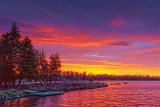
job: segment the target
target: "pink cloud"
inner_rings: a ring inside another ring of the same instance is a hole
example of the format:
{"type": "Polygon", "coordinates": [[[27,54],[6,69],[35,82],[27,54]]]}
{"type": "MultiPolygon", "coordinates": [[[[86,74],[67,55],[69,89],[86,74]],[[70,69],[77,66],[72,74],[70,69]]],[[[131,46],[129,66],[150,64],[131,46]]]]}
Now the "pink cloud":
{"type": "MultiPolygon", "coordinates": [[[[142,49],[143,50],[138,50],[137,53],[143,53],[152,52],[156,52],[160,51],[160,46],[155,46],[157,47],[153,47],[142,49]]],[[[157,52],[156,55],[159,55],[157,52]]]]}
{"type": "Polygon", "coordinates": [[[136,44],[131,41],[144,41],[155,42],[159,42],[160,40],[159,35],[152,35],[152,36],[148,34],[147,35],[143,34],[124,35],[120,34],[109,34],[98,36],[96,37],[86,33],[74,29],[67,30],[69,29],[64,29],[53,27],[55,28],[44,26],[40,27],[42,26],[35,25],[32,29],[26,27],[23,33],[22,31],[23,35],[30,36],[35,44],[39,45],[48,44],[58,44],[75,47],[86,47],[93,46],[98,47],[103,46],[122,47],[131,48],[136,44]],[[46,29],[43,29],[44,28],[46,29]]]}
{"type": "MultiPolygon", "coordinates": [[[[129,48],[133,47],[134,43],[133,45],[132,41],[140,41],[159,42],[160,40],[159,35],[149,34],[132,34],[128,35],[112,33],[103,35],[100,35],[94,36],[85,32],[83,32],[74,28],[71,29],[67,28],[52,27],[36,24],[30,23],[32,22],[21,21],[17,21],[17,24],[20,29],[21,34],[24,36],[28,36],[32,39],[34,44],[40,45],[49,44],[59,44],[67,46],[76,47],[91,47],[89,46],[96,47],[105,46],[120,47],[124,47],[129,48]]],[[[121,19],[113,19],[111,22],[111,23],[116,25],[117,26],[121,25],[121,24],[125,23],[125,21],[121,19]]],[[[9,26],[8,24],[7,26],[9,26]]]]}
{"type": "Polygon", "coordinates": [[[56,29],[50,27],[44,26],[35,26],[37,27],[36,31],[39,31],[42,32],[40,31],[45,32],[52,32],[56,29]]]}
{"type": "Polygon", "coordinates": [[[122,25],[122,23],[123,25],[125,21],[122,19],[112,19],[110,22],[111,25],[115,27],[118,27],[122,25]]]}
{"type": "Polygon", "coordinates": [[[31,36],[31,37],[35,43],[39,45],[48,44],[58,44],[70,46],[77,47],[81,47],[96,46],[103,46],[108,42],[105,40],[99,40],[97,39],[96,41],[96,38],[92,38],[91,35],[88,35],[84,33],[80,33],[80,34],[78,33],[74,35],[76,36],[74,36],[67,34],[58,34],[57,32],[53,32],[43,37],[42,35],[41,37],[31,36]]]}

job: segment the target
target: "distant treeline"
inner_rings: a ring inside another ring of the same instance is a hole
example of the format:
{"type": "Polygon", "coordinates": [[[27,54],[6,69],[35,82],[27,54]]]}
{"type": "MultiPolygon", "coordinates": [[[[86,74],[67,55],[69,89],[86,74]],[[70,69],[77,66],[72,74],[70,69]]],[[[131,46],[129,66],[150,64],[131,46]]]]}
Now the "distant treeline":
{"type": "Polygon", "coordinates": [[[160,77],[159,76],[155,76],[143,75],[109,75],[106,74],[102,75],[93,75],[88,77],[91,78],[95,80],[160,80],[160,77]]]}
{"type": "Polygon", "coordinates": [[[80,72],[68,71],[63,71],[61,74],[61,78],[63,78],[73,80],[78,80],[82,79],[89,80],[160,80],[160,76],[156,76],[144,75],[115,75],[109,74],[111,75],[107,74],[99,74],[95,75],[91,74],[86,75],[86,72],[78,73],[80,72]]]}

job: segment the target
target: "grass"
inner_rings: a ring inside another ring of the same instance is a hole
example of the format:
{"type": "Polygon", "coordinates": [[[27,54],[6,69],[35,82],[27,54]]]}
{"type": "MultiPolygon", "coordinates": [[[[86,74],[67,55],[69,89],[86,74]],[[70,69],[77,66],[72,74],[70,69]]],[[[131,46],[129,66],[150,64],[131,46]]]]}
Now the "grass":
{"type": "Polygon", "coordinates": [[[24,90],[23,90],[9,89],[7,90],[0,90],[0,99],[4,99],[13,98],[17,98],[25,96],[24,90]]]}
{"type": "Polygon", "coordinates": [[[98,88],[105,87],[109,86],[108,85],[104,83],[98,82],[90,83],[92,82],[77,81],[79,82],[73,82],[57,83],[53,83],[48,85],[34,84],[29,84],[25,85],[25,90],[23,89],[24,87],[21,88],[24,90],[8,89],[4,90],[0,90],[0,100],[5,99],[18,98],[23,97],[27,95],[29,95],[25,93],[26,88],[28,90],[40,92],[55,91],[63,91],[65,92],[77,90],[93,89],[98,88]]]}
{"type": "Polygon", "coordinates": [[[30,90],[41,92],[50,91],[64,91],[64,92],[77,90],[92,89],[104,87],[107,87],[108,85],[104,83],[96,82],[97,83],[82,82],[73,82],[71,83],[60,83],[56,84],[44,85],[36,84],[38,85],[30,85],[30,90]]]}

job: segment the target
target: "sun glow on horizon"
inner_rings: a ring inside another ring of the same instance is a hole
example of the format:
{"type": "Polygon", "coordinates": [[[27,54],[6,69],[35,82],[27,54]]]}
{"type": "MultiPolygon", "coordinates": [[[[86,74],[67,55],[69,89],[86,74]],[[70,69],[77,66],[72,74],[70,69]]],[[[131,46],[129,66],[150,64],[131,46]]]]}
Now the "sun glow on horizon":
{"type": "Polygon", "coordinates": [[[62,64],[62,70],[67,71],[76,71],[81,72],[85,71],[89,74],[106,74],[121,75],[142,75],[159,76],[160,74],[160,66],[159,68],[145,67],[138,67],[140,68],[134,67],[127,67],[123,65],[119,66],[102,65],[95,65],[79,64],[63,63],[62,64]]]}

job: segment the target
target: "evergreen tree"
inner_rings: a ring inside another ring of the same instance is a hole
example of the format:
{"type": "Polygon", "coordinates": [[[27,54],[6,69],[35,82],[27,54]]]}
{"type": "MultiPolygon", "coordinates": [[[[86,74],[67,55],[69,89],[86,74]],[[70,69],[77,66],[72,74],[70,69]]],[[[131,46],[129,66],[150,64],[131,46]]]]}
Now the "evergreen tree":
{"type": "Polygon", "coordinates": [[[86,77],[86,71],[84,71],[82,75],[82,77],[85,81],[86,77]]]}
{"type": "Polygon", "coordinates": [[[58,53],[55,54],[55,59],[56,61],[54,69],[55,69],[55,75],[58,76],[60,75],[61,71],[61,64],[60,57],[58,53]]]}
{"type": "Polygon", "coordinates": [[[2,34],[1,36],[0,51],[1,49],[0,54],[0,71],[2,78],[3,82],[7,85],[5,86],[9,88],[9,85],[11,82],[14,83],[16,78],[15,79],[15,74],[17,66],[15,65],[17,65],[18,57],[17,57],[18,55],[20,40],[21,37],[15,22],[14,22],[12,26],[11,25],[11,30],[5,34],[2,34]]]}
{"type": "Polygon", "coordinates": [[[52,54],[49,59],[50,59],[49,66],[49,75],[50,83],[54,78],[55,77],[57,76],[60,75],[61,69],[60,71],[61,66],[60,57],[59,59],[59,54],[57,53],[54,55],[52,54]]]}
{"type": "Polygon", "coordinates": [[[44,82],[42,83],[46,84],[49,73],[48,67],[48,63],[43,50],[40,52],[39,51],[38,64],[39,64],[38,71],[40,75],[40,82],[44,82]]]}
{"type": "Polygon", "coordinates": [[[4,82],[7,88],[8,86],[8,89],[11,83],[14,84],[15,80],[19,80],[18,88],[22,87],[21,86],[21,81],[25,78],[29,80],[33,80],[37,81],[38,79],[45,84],[46,84],[48,80],[51,81],[57,76],[60,75],[61,69],[60,71],[61,66],[60,57],[59,59],[59,55],[57,52],[54,56],[53,53],[50,58],[50,62],[48,64],[48,62],[43,51],[43,49],[40,53],[39,51],[34,49],[30,39],[27,37],[20,41],[21,37],[15,22],[12,24],[10,31],[0,36],[0,83],[4,82]]]}
{"type": "Polygon", "coordinates": [[[30,39],[27,37],[25,37],[24,40],[22,40],[20,49],[19,54],[19,58],[20,58],[19,60],[18,69],[20,72],[18,76],[19,82],[18,88],[19,87],[20,89],[21,85],[21,80],[25,78],[29,80],[33,80],[35,77],[36,79],[37,71],[36,69],[38,64],[37,63],[37,57],[35,49],[34,49],[30,39]]]}
{"type": "Polygon", "coordinates": [[[52,54],[49,59],[50,60],[49,65],[49,79],[50,83],[54,78],[54,75],[55,71],[54,70],[56,61],[53,54],[52,54]]]}

